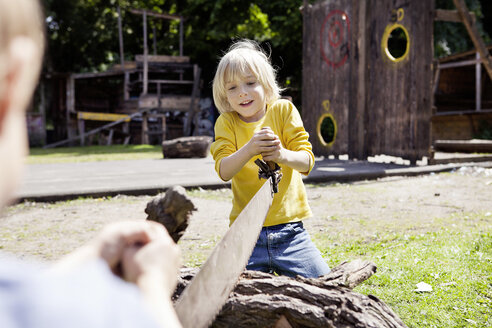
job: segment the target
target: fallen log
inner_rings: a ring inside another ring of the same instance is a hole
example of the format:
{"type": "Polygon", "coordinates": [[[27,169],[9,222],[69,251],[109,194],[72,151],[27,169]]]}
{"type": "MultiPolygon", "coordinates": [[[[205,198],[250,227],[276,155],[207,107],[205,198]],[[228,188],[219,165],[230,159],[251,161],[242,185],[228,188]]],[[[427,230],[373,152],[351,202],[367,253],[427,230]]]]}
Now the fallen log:
{"type": "Polygon", "coordinates": [[[492,153],[492,140],[471,139],[473,140],[434,140],[434,149],[437,151],[452,152],[475,153],[492,153]]]}
{"type": "MultiPolygon", "coordinates": [[[[329,274],[319,278],[291,278],[284,276],[277,276],[256,271],[244,271],[234,290],[213,323],[212,327],[302,327],[362,327],[387,328],[407,327],[399,318],[384,302],[371,295],[366,296],[352,291],[355,286],[371,276],[376,271],[376,266],[372,262],[358,260],[351,262],[345,262],[334,268],[329,274]]],[[[176,300],[199,269],[182,269],[178,287],[173,297],[176,300]]]]}
{"type": "MultiPolygon", "coordinates": [[[[212,327],[232,327],[237,328],[248,327],[274,327],[278,328],[301,327],[352,327],[397,328],[406,327],[399,317],[383,302],[371,295],[363,295],[352,291],[352,289],[376,273],[376,266],[372,262],[359,260],[343,262],[326,275],[318,278],[311,278],[279,276],[255,271],[245,271],[241,276],[235,288],[213,323],[212,327]]],[[[156,197],[148,203],[145,211],[148,215],[147,219],[159,222],[166,227],[173,239],[177,242],[184,232],[195,207],[182,186],[171,187],[165,194],[156,197]]],[[[199,270],[199,268],[182,268],[177,288],[173,296],[175,302],[182,292],[199,270]]]]}
{"type": "Polygon", "coordinates": [[[193,158],[200,157],[202,158],[207,156],[209,152],[212,141],[212,137],[208,136],[191,136],[189,137],[183,137],[171,140],[167,140],[162,142],[162,150],[164,158],[193,158]]]}

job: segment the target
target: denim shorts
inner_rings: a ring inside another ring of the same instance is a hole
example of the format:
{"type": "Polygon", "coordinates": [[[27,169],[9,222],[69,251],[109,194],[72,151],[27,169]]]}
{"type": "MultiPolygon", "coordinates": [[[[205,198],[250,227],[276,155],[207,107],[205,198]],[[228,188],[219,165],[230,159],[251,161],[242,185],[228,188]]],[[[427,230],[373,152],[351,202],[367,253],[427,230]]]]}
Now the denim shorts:
{"type": "Polygon", "coordinates": [[[267,227],[263,227],[252,254],[248,262],[246,269],[259,271],[294,277],[298,275],[308,278],[315,278],[327,274],[330,270],[327,264],[322,257],[319,251],[313,243],[304,227],[302,222],[296,222],[267,227]]]}

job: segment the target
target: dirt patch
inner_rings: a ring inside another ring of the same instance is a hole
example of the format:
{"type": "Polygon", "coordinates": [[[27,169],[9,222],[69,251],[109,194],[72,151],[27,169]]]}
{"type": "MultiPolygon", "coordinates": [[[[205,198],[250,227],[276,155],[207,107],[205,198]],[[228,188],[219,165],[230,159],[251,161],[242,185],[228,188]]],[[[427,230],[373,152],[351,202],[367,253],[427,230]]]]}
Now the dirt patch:
{"type": "MultiPolygon", "coordinates": [[[[370,240],[391,233],[414,234],[442,229],[449,225],[464,227],[477,224],[489,228],[492,221],[492,169],[474,168],[463,168],[455,172],[405,178],[401,177],[345,184],[307,185],[307,190],[314,217],[305,221],[305,226],[315,240],[322,237],[325,242],[341,243],[350,240],[359,241],[370,240]]],[[[118,196],[107,199],[83,199],[53,203],[23,203],[7,208],[0,220],[0,249],[20,257],[27,257],[45,261],[54,260],[71,251],[94,236],[102,226],[110,222],[125,220],[145,220],[144,209],[151,196],[132,197],[128,196],[118,196]]],[[[194,190],[189,193],[197,208],[187,231],[180,242],[185,263],[189,265],[200,265],[205,260],[215,244],[228,229],[228,215],[231,208],[231,191],[226,189],[213,191],[203,190],[194,190]]]]}

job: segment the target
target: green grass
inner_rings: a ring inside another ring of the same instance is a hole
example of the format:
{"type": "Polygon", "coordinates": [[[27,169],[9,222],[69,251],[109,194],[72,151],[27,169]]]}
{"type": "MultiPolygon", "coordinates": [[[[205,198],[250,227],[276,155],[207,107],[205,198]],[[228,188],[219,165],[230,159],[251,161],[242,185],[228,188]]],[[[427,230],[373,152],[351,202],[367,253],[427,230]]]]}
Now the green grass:
{"type": "Polygon", "coordinates": [[[355,289],[358,293],[375,295],[391,307],[409,327],[492,327],[492,231],[488,214],[474,214],[468,216],[478,223],[473,226],[443,225],[442,229],[418,234],[408,234],[390,233],[380,236],[375,236],[367,240],[346,240],[338,243],[335,239],[329,240],[319,234],[312,238],[332,266],[346,260],[361,258],[374,262],[378,268],[376,274],[355,289]],[[432,285],[432,292],[415,292],[416,286],[420,281],[432,285]]]}
{"type": "Polygon", "coordinates": [[[162,150],[160,145],[113,145],[111,146],[98,146],[76,147],[70,147],[46,149],[38,148],[31,148],[26,163],[31,164],[63,163],[72,162],[82,162],[103,161],[124,160],[147,159],[158,159],[162,158],[162,150]]]}

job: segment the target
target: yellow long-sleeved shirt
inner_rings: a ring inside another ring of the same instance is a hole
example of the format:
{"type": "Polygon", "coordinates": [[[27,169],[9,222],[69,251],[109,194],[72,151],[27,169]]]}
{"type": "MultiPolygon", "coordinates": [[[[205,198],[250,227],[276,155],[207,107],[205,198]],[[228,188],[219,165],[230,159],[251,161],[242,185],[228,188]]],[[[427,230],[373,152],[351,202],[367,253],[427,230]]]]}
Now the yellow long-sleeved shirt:
{"type": "MultiPolygon", "coordinates": [[[[263,118],[256,122],[247,123],[241,120],[236,112],[225,113],[220,115],[215,125],[215,140],[211,147],[211,152],[215,161],[215,168],[220,177],[220,164],[222,159],[231,155],[245,145],[257,131],[264,127],[270,127],[280,139],[283,147],[292,151],[306,151],[311,157],[309,171],[301,173],[306,175],[312,170],[315,162],[311,144],[308,140],[309,135],[304,129],[302,120],[297,109],[289,100],[279,100],[267,108],[266,113],[263,118]]],[[[269,226],[299,221],[312,216],[301,174],[297,171],[285,165],[280,165],[283,175],[278,187],[278,192],[274,196],[273,202],[263,226],[269,226]]],[[[254,159],[262,157],[258,155],[250,159],[236,175],[232,178],[233,206],[230,216],[230,224],[234,221],[242,210],[266,181],[258,178],[258,166],[254,163],[254,159]]]]}

